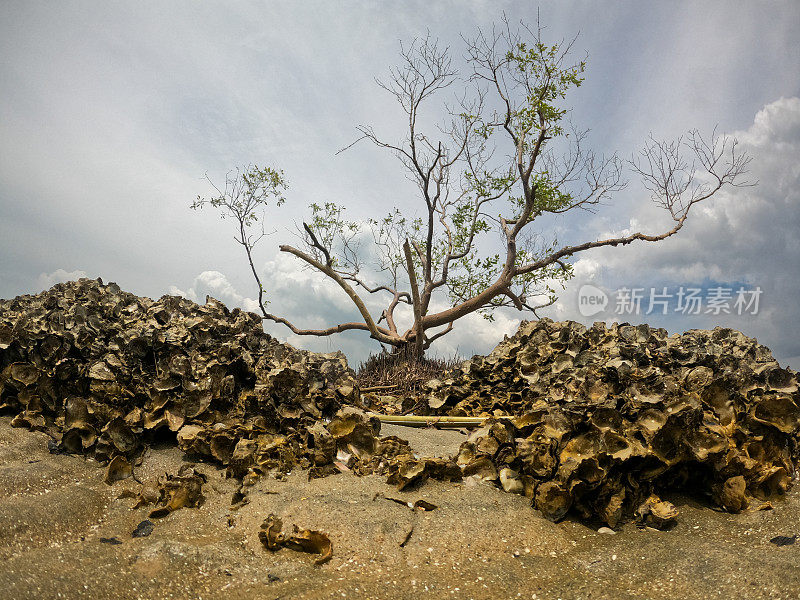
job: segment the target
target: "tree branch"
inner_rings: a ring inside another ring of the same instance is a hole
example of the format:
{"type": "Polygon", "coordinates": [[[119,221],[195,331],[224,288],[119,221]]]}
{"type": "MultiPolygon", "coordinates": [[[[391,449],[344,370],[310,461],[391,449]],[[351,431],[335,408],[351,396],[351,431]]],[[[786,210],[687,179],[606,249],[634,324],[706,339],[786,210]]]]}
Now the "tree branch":
{"type": "Polygon", "coordinates": [[[431,346],[433,342],[442,337],[448,333],[453,330],[453,322],[450,322],[447,327],[443,330],[429,337],[426,337],[424,348],[426,350],[431,346]]]}
{"type": "Polygon", "coordinates": [[[292,254],[296,256],[332,279],[344,290],[353,302],[364,320],[365,327],[370,333],[372,338],[384,343],[392,344],[396,344],[397,340],[393,338],[390,331],[377,326],[362,300],[349,284],[334,270],[329,266],[318,261],[309,255],[291,246],[285,245],[280,245],[279,250],[292,254]]]}

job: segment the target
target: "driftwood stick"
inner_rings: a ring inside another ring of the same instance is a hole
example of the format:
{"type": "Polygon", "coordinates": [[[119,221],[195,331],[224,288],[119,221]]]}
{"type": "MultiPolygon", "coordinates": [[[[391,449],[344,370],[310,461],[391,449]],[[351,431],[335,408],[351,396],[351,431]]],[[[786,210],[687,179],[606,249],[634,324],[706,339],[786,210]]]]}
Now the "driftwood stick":
{"type": "Polygon", "coordinates": [[[384,390],[388,390],[397,389],[399,386],[399,384],[391,384],[389,385],[382,385],[366,387],[360,387],[360,391],[365,393],[384,390]]]}
{"type": "Polygon", "coordinates": [[[435,426],[441,428],[463,428],[479,426],[485,421],[490,418],[499,419],[504,418],[511,419],[515,417],[511,415],[495,415],[479,417],[427,416],[403,415],[386,415],[375,413],[368,413],[369,416],[378,418],[382,423],[415,427],[430,427],[435,426]]]}

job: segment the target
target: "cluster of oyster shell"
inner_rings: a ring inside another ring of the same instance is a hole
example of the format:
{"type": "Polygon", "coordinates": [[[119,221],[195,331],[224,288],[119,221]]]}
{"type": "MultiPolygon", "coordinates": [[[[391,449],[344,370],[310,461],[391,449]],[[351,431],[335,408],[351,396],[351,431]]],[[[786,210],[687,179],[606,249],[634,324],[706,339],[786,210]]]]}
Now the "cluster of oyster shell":
{"type": "Polygon", "coordinates": [[[654,494],[666,489],[685,488],[708,495],[719,506],[734,513],[786,491],[796,471],[800,425],[798,373],[780,367],[767,348],[733,329],[695,330],[670,336],[663,328],[597,323],[588,328],[578,323],[546,320],[523,323],[516,334],[500,343],[489,356],[476,356],[442,379],[427,383],[430,410],[441,415],[495,415],[463,443],[457,458],[465,476],[473,475],[497,481],[507,491],[527,494],[546,516],[559,520],[571,509],[586,518],[597,517],[612,527],[633,517],[663,525],[678,513],[654,494]],[[515,415],[513,419],[496,418],[500,415],[515,415]]]}
{"type": "Polygon", "coordinates": [[[359,409],[360,395],[355,378],[342,353],[319,354],[293,348],[264,333],[259,316],[227,307],[210,297],[203,307],[180,297],[166,296],[157,301],[124,292],[115,284],[104,285],[100,279],[59,284],[41,294],[0,301],[0,411],[14,414],[12,425],[45,431],[52,437],[51,451],[87,454],[108,464],[105,480],[110,484],[129,477],[142,451],[151,439],[176,439],[179,447],[190,455],[226,465],[228,474],[242,481],[241,502],[249,485],[266,472],[279,477],[295,468],[308,469],[310,478],[341,472],[390,474],[398,484],[429,478],[460,478],[460,470],[453,460],[433,459],[418,461],[406,441],[392,436],[379,439],[380,421],[359,409]]]}
{"type": "Polygon", "coordinates": [[[221,303],[209,297],[203,307],[180,297],[166,296],[157,301],[124,292],[115,284],[104,285],[101,280],[83,280],[60,284],[41,294],[0,301],[0,411],[14,413],[13,425],[43,430],[54,438],[54,450],[89,454],[100,460],[135,457],[153,436],[176,436],[184,449],[229,464],[238,460],[249,443],[263,455],[278,456],[284,451],[282,466],[292,468],[298,457],[285,455],[288,447],[303,455],[303,428],[322,419],[330,419],[345,402],[358,402],[358,388],[342,353],[318,354],[295,349],[264,334],[259,316],[236,309],[230,311],[221,303]],[[252,438],[239,447],[242,436],[252,438]]]}
{"type": "Polygon", "coordinates": [[[308,469],[310,478],[341,472],[384,474],[402,490],[419,484],[428,478],[451,480],[472,476],[494,481],[506,491],[526,494],[547,517],[560,520],[570,509],[585,518],[598,518],[612,527],[633,518],[661,528],[674,521],[678,510],[658,496],[666,489],[685,488],[705,493],[721,507],[734,513],[786,491],[796,471],[800,425],[798,373],[780,367],[768,349],[733,329],[694,330],[678,336],[646,326],[558,323],[546,319],[524,324],[489,355],[468,360],[444,379],[426,383],[428,411],[438,414],[487,416],[484,425],[470,434],[453,459],[416,457],[407,441],[393,436],[379,438],[380,421],[362,410],[358,385],[342,353],[316,354],[279,343],[263,331],[260,318],[208,298],[204,306],[170,295],[156,301],[121,291],[117,285],[84,279],[55,286],[42,294],[0,301],[0,411],[14,414],[12,425],[47,431],[53,452],[85,453],[108,463],[106,480],[110,483],[129,477],[143,448],[151,439],[172,437],[187,454],[216,461],[242,482],[234,503],[246,502],[246,487],[266,472],[279,476],[295,468],[308,469]]]}

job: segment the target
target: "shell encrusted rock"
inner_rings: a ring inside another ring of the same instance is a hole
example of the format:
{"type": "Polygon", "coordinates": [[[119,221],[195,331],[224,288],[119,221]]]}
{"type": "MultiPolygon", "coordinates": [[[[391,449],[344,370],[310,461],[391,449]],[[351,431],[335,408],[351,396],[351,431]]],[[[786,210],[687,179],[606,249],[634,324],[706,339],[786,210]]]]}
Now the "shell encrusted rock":
{"type": "Polygon", "coordinates": [[[260,316],[235,309],[231,312],[221,303],[209,297],[203,307],[181,297],[165,296],[156,301],[124,292],[115,284],[104,285],[101,280],[83,280],[59,284],[41,294],[0,301],[0,411],[15,414],[12,425],[48,431],[57,441],[57,451],[88,454],[102,461],[120,456],[133,458],[154,435],[173,435],[184,450],[245,470],[256,463],[254,454],[276,467],[290,467],[302,457],[305,428],[323,419],[330,420],[345,403],[358,404],[359,394],[354,375],[342,353],[319,354],[295,349],[277,341],[263,331],[260,316]]]}
{"type": "Polygon", "coordinates": [[[259,315],[228,308],[210,297],[202,307],[181,297],[165,296],[156,301],[121,291],[115,283],[104,285],[100,279],[59,284],[41,294],[0,301],[0,411],[13,414],[12,425],[44,431],[52,437],[51,451],[86,454],[107,463],[106,482],[111,485],[132,475],[132,466],[152,439],[174,439],[186,455],[225,465],[228,475],[248,484],[264,474],[280,477],[295,468],[308,469],[309,478],[347,471],[358,474],[381,473],[404,485],[430,478],[459,479],[462,474],[453,459],[416,459],[407,442],[391,436],[380,439],[380,421],[361,410],[359,388],[342,352],[322,354],[300,350],[279,342],[264,332],[259,315]],[[405,477],[400,468],[415,464],[414,475],[405,477]]]}
{"type": "Polygon", "coordinates": [[[317,354],[282,344],[264,332],[259,315],[232,310],[210,297],[203,306],[179,297],[141,298],[95,279],[57,285],[37,295],[0,300],[0,411],[13,414],[12,425],[45,431],[53,438],[50,451],[87,454],[108,464],[105,480],[111,485],[130,476],[138,458],[150,440],[171,437],[188,455],[220,463],[245,487],[267,472],[279,477],[293,468],[308,469],[309,478],[347,471],[358,474],[381,473],[403,490],[429,479],[457,480],[464,476],[491,480],[506,492],[524,494],[546,516],[557,521],[569,512],[614,526],[633,518],[658,528],[674,523],[678,510],[661,496],[678,488],[704,495],[726,511],[739,512],[787,491],[797,470],[800,421],[798,373],[779,366],[767,348],[733,329],[693,330],[677,336],[645,326],[594,324],[590,329],[575,322],[526,321],[488,356],[476,356],[442,378],[425,384],[429,413],[486,416],[483,426],[473,431],[453,458],[418,458],[404,439],[379,436],[381,422],[363,411],[355,376],[342,353],[317,354]]]}
{"type": "Polygon", "coordinates": [[[560,520],[570,509],[587,518],[599,518],[612,527],[632,517],[663,525],[678,513],[654,494],[681,488],[706,495],[721,508],[735,513],[788,490],[796,470],[800,424],[798,373],[778,365],[767,348],[734,329],[694,330],[675,335],[643,325],[596,323],[588,328],[578,323],[544,320],[523,323],[516,334],[500,343],[489,356],[475,356],[442,379],[427,383],[428,404],[432,413],[455,415],[514,415],[513,419],[491,419],[463,443],[457,459],[465,473],[495,480],[505,489],[527,494],[546,516],[560,520]]]}

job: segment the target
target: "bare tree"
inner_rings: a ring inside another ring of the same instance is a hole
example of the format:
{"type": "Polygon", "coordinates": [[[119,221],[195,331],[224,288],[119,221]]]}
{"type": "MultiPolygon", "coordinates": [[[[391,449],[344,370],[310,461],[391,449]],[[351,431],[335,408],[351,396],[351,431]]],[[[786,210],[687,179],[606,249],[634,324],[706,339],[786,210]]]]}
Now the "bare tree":
{"type": "MultiPolygon", "coordinates": [[[[465,41],[468,73],[460,78],[448,50],[429,36],[401,48],[401,63],[379,85],[393,96],[406,115],[406,136],[397,142],[383,138],[369,126],[358,126],[361,140],[394,153],[418,191],[420,215],[412,219],[396,209],[385,217],[368,221],[378,261],[368,266],[361,248],[363,225],[344,219],[344,208],[332,203],[311,205],[312,217],[301,229],[302,248],[282,244],[279,248],[334,281],[351,299],[361,319],[321,329],[303,329],[267,311],[258,274],[252,260],[253,237],[246,236],[248,211],[230,213],[239,221],[239,242],[244,246],[259,288],[259,301],[264,319],[284,324],[297,335],[325,336],[348,330],[363,330],[380,342],[398,349],[409,348],[417,359],[437,339],[451,331],[456,320],[478,311],[490,320],[494,309],[508,307],[534,312],[556,301],[555,287],[572,277],[571,258],[595,247],[626,245],[638,240],[657,243],[681,230],[692,208],[727,185],[738,186],[751,158],[739,151],[736,140],[714,133],[706,140],[696,130],[673,143],[649,139],[639,156],[627,162],[586,149],[586,133],[569,125],[563,104],[569,91],[582,84],[585,60],[570,61],[573,42],[548,45],[542,39],[541,28],[512,28],[506,20],[500,26],[465,41]],[[673,222],[669,230],[653,233],[640,232],[565,246],[538,233],[534,225],[542,216],[592,210],[625,186],[623,170],[626,165],[642,179],[654,202],[668,212],[673,222]],[[431,130],[422,127],[421,113],[447,90],[459,89],[447,110],[448,119],[431,130]],[[411,306],[414,324],[404,329],[397,326],[395,311],[402,304],[411,306]],[[366,297],[385,297],[385,307],[376,319],[367,307],[366,297]],[[444,309],[432,310],[436,293],[448,298],[444,309]]],[[[268,196],[281,197],[278,188],[286,183],[269,177],[260,181],[271,186],[268,196]]],[[[232,196],[221,190],[215,206],[230,209],[232,196]]]]}

